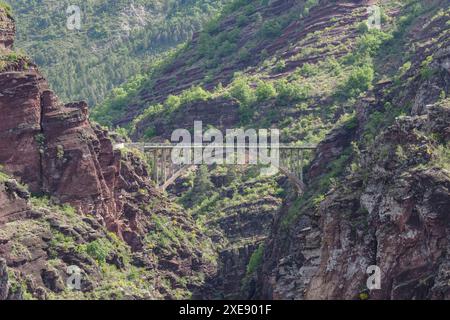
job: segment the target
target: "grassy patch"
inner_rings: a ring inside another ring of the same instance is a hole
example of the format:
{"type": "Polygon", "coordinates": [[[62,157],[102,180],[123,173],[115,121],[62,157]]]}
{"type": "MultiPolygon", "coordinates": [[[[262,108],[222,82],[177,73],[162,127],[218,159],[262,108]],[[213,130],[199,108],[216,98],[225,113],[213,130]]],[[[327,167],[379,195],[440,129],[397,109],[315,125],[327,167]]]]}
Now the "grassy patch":
{"type": "Polygon", "coordinates": [[[247,275],[253,274],[262,264],[264,255],[264,244],[260,244],[260,246],[258,248],[252,255],[247,266],[247,275]]]}
{"type": "Polygon", "coordinates": [[[114,247],[111,242],[104,239],[97,239],[89,243],[80,245],[76,248],[79,253],[85,253],[101,264],[106,262],[106,259],[114,249],[114,247]]]}
{"type": "Polygon", "coordinates": [[[4,10],[7,14],[11,16],[12,14],[12,7],[7,3],[3,1],[0,1],[0,9],[4,10]]]}
{"type": "Polygon", "coordinates": [[[432,151],[433,157],[431,163],[432,166],[439,168],[441,168],[450,172],[450,148],[448,144],[444,145],[445,144],[442,144],[438,146],[432,151]]]}

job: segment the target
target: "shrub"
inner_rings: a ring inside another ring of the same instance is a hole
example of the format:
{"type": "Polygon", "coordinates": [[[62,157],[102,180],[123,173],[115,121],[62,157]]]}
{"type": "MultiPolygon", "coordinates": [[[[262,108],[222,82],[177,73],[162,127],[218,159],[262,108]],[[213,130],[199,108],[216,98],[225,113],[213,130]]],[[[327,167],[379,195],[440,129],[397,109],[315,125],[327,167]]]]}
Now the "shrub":
{"type": "Polygon", "coordinates": [[[433,154],[433,158],[432,165],[436,166],[436,167],[444,169],[450,172],[450,149],[449,145],[440,145],[434,150],[433,154]]]}
{"type": "Polygon", "coordinates": [[[237,18],[236,20],[238,25],[238,26],[242,27],[248,24],[249,20],[249,16],[248,18],[245,14],[240,14],[237,18]]]}
{"type": "Polygon", "coordinates": [[[349,55],[344,58],[344,62],[348,64],[362,63],[366,61],[368,57],[372,56],[374,54],[380,49],[381,45],[387,42],[393,38],[391,34],[375,29],[372,29],[367,32],[356,40],[356,51],[349,55]]]}
{"type": "Polygon", "coordinates": [[[72,250],[70,249],[75,248],[76,244],[74,238],[73,238],[69,236],[65,235],[58,231],[54,231],[53,234],[52,238],[49,243],[49,253],[51,258],[53,258],[57,256],[59,250],[67,251],[72,250]]]}
{"type": "Polygon", "coordinates": [[[315,65],[307,63],[305,63],[300,69],[301,76],[302,75],[307,77],[309,76],[313,76],[318,74],[319,72],[319,68],[315,65]]]}
{"type": "Polygon", "coordinates": [[[269,56],[270,56],[268,51],[266,50],[268,49],[263,49],[260,54],[260,58],[263,60],[265,60],[269,58],[269,56]]]}
{"type": "Polygon", "coordinates": [[[79,252],[85,253],[87,254],[100,263],[105,263],[108,256],[112,250],[112,246],[111,243],[106,240],[102,239],[98,239],[96,240],[91,242],[87,244],[83,244],[78,247],[77,250],[79,252]]]}
{"type": "Polygon", "coordinates": [[[250,51],[246,48],[242,48],[239,52],[238,57],[239,61],[242,62],[246,62],[250,60],[251,59],[251,55],[250,51]]]}
{"type": "Polygon", "coordinates": [[[222,58],[230,55],[236,51],[237,49],[237,45],[233,43],[228,40],[227,40],[222,43],[222,44],[217,50],[217,52],[218,56],[222,58]]]}
{"type": "Polygon", "coordinates": [[[256,91],[256,96],[258,101],[263,101],[268,100],[275,97],[277,93],[274,87],[271,83],[262,81],[258,84],[256,91]]]}
{"type": "Polygon", "coordinates": [[[305,9],[307,9],[308,13],[310,9],[318,4],[320,2],[317,0],[307,0],[305,4],[305,9]]]}
{"type": "Polygon", "coordinates": [[[120,127],[118,127],[114,129],[114,132],[120,137],[126,141],[131,141],[128,135],[128,133],[127,129],[120,127]]]}
{"type": "Polygon", "coordinates": [[[302,87],[299,85],[295,83],[290,83],[285,79],[283,79],[276,82],[276,89],[278,93],[278,99],[283,102],[289,102],[296,101],[304,99],[306,99],[308,95],[308,88],[304,87],[302,87]]]}
{"type": "MultiPolygon", "coordinates": [[[[211,93],[198,86],[196,86],[184,91],[181,95],[181,103],[184,104],[191,103],[197,101],[205,101],[211,98],[211,93]]],[[[173,97],[172,100],[176,100],[173,97]]]]}
{"type": "Polygon", "coordinates": [[[363,92],[367,90],[371,87],[374,77],[374,71],[371,65],[367,64],[361,67],[358,67],[352,71],[347,81],[343,86],[341,90],[341,94],[343,97],[350,98],[359,96],[363,92]]]}
{"type": "Polygon", "coordinates": [[[314,207],[316,207],[320,206],[320,205],[325,199],[326,198],[325,195],[321,194],[317,195],[317,196],[313,198],[311,202],[314,207]]]}
{"type": "Polygon", "coordinates": [[[399,68],[399,75],[400,77],[406,74],[410,69],[412,65],[413,64],[409,61],[408,61],[399,68]]]}
{"type": "Polygon", "coordinates": [[[423,79],[429,79],[433,74],[433,70],[434,69],[430,68],[430,65],[433,61],[433,56],[428,56],[421,64],[421,69],[420,73],[423,79]]]}
{"type": "Polygon", "coordinates": [[[364,22],[359,23],[357,27],[358,32],[362,34],[364,34],[370,30],[369,27],[368,23],[366,21],[362,21],[364,22]]]}
{"type": "Polygon", "coordinates": [[[239,101],[242,106],[250,106],[255,100],[255,94],[253,90],[250,86],[245,78],[236,78],[238,79],[234,80],[230,88],[229,92],[231,96],[239,101]]]}
{"type": "Polygon", "coordinates": [[[0,1],[0,9],[3,9],[8,15],[12,15],[12,10],[11,6],[7,3],[3,2],[5,1],[0,1]]]}
{"type": "Polygon", "coordinates": [[[265,38],[273,38],[279,36],[282,30],[282,25],[276,20],[271,20],[264,23],[261,29],[261,35],[265,38]]]}
{"type": "Polygon", "coordinates": [[[169,95],[165,102],[166,107],[171,111],[175,110],[179,108],[181,104],[181,99],[179,96],[169,95]]]}
{"type": "Polygon", "coordinates": [[[61,160],[64,158],[65,150],[64,152],[64,147],[61,145],[57,145],[56,149],[57,153],[57,159],[61,160]]]}
{"type": "Polygon", "coordinates": [[[261,244],[257,250],[253,253],[247,266],[247,275],[249,275],[255,272],[259,267],[262,264],[264,255],[264,244],[261,244]]]}
{"type": "Polygon", "coordinates": [[[65,204],[61,207],[62,211],[68,216],[71,217],[75,217],[77,212],[76,212],[75,208],[70,205],[66,204],[65,204]]]}
{"type": "Polygon", "coordinates": [[[360,37],[357,44],[358,46],[358,51],[372,55],[377,52],[377,51],[384,42],[390,39],[391,39],[392,36],[387,33],[381,31],[376,29],[374,29],[360,37]]]}
{"type": "Polygon", "coordinates": [[[336,76],[342,73],[342,67],[340,63],[334,58],[328,58],[325,63],[326,68],[334,75],[336,76]]]}
{"type": "Polygon", "coordinates": [[[156,130],[152,127],[150,127],[146,129],[144,133],[144,138],[148,140],[149,139],[150,139],[156,136],[156,130]]]}
{"type": "Polygon", "coordinates": [[[4,182],[10,179],[10,178],[6,173],[2,172],[4,169],[2,165],[0,165],[0,182],[4,182]]]}
{"type": "Polygon", "coordinates": [[[282,72],[286,68],[286,64],[285,60],[279,60],[276,65],[275,67],[278,72],[282,72]]]}

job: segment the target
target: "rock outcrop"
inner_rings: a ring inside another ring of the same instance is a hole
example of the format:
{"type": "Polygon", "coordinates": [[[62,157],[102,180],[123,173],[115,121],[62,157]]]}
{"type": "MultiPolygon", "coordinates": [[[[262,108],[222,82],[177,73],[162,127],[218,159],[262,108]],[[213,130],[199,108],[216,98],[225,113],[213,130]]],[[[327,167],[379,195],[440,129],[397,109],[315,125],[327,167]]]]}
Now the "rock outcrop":
{"type": "Polygon", "coordinates": [[[4,259],[0,259],[0,300],[4,300],[8,297],[9,287],[8,276],[6,266],[7,268],[6,262],[4,259]]]}
{"type": "Polygon", "coordinates": [[[399,120],[385,132],[377,138],[377,148],[370,153],[370,171],[366,184],[356,177],[347,177],[347,190],[335,190],[329,194],[320,207],[322,233],[321,254],[321,261],[316,274],[312,278],[305,298],[323,299],[356,298],[365,292],[363,285],[367,279],[366,268],[371,265],[377,265],[382,272],[382,289],[368,292],[371,299],[448,299],[450,292],[448,266],[449,242],[450,175],[448,171],[435,165],[425,165],[441,155],[433,155],[432,142],[426,138],[435,134],[443,134],[441,130],[428,132],[426,128],[435,128],[440,119],[448,119],[450,114],[448,106],[437,105],[431,108],[428,115],[418,118],[412,117],[399,120]]]}
{"type": "MultiPolygon", "coordinates": [[[[113,249],[107,242],[102,250],[110,251],[106,263],[127,271],[123,264],[129,263],[145,270],[152,269],[154,273],[148,281],[160,281],[167,277],[171,285],[155,284],[154,289],[159,292],[152,293],[148,287],[140,293],[135,293],[127,298],[145,298],[186,296],[194,285],[191,281],[181,283],[180,278],[199,278],[199,274],[208,274],[210,266],[197,247],[202,246],[207,252],[209,244],[189,216],[156,190],[149,176],[147,166],[142,157],[134,152],[114,150],[114,144],[121,141],[117,136],[90,122],[86,102],[63,104],[51,90],[36,66],[25,58],[19,57],[17,61],[13,61],[0,70],[0,178],[6,174],[18,180],[7,177],[5,184],[0,180],[0,257],[6,258],[6,264],[19,279],[31,278],[30,282],[26,282],[27,292],[35,298],[54,298],[63,293],[63,285],[67,277],[64,270],[71,265],[76,265],[85,271],[90,280],[82,290],[86,294],[78,298],[86,298],[102,286],[100,281],[104,275],[90,256],[95,253],[89,250],[82,252],[89,245],[97,246],[105,239],[114,244],[113,249]],[[148,234],[152,233],[157,241],[167,229],[167,223],[162,230],[158,223],[161,219],[167,220],[183,239],[170,239],[169,250],[157,242],[149,244],[148,234]],[[77,216],[71,221],[61,217],[61,208],[57,205],[71,205],[77,216]],[[130,247],[128,262],[121,261],[114,253],[125,243],[130,247]],[[48,199],[52,206],[46,209],[29,202],[30,195],[27,189],[38,199],[48,199]],[[55,235],[66,240],[72,245],[62,247],[51,244],[55,235]],[[26,239],[15,232],[14,228],[23,228],[28,234],[26,239]],[[48,265],[51,259],[62,260],[56,269],[48,265]],[[114,241],[116,235],[120,242],[114,241]]],[[[11,50],[14,29],[12,19],[0,9],[1,26],[7,25],[6,33],[0,30],[0,36],[7,50],[11,50]]],[[[8,291],[8,299],[25,298],[14,285],[15,292],[8,291]]],[[[0,291],[4,296],[4,278],[0,279],[0,291]]]]}
{"type": "Polygon", "coordinates": [[[129,174],[127,178],[136,179],[119,185],[125,178],[121,176],[122,160],[120,151],[113,150],[113,142],[107,132],[89,123],[87,105],[82,102],[63,105],[53,92],[49,90],[48,84],[33,64],[26,69],[11,70],[0,74],[0,110],[2,117],[0,128],[0,162],[7,173],[19,178],[34,193],[49,195],[63,203],[69,203],[75,207],[80,214],[97,216],[108,229],[122,236],[131,232],[128,223],[120,219],[123,206],[121,188],[129,184],[136,184],[135,189],[145,188],[149,190],[153,187],[144,172],[142,176],[129,174]]]}
{"type": "Polygon", "coordinates": [[[12,46],[14,42],[15,32],[15,24],[12,18],[9,13],[3,10],[0,10],[0,49],[10,49],[12,46]]]}
{"type": "Polygon", "coordinates": [[[434,17],[426,16],[418,20],[418,26],[407,37],[407,45],[417,48],[411,58],[411,68],[395,82],[380,83],[368,96],[357,103],[357,112],[354,125],[337,128],[319,146],[316,158],[312,163],[309,174],[312,189],[329,173],[331,163],[341,162],[341,173],[325,195],[318,189],[302,199],[304,206],[285,205],[289,208],[278,218],[266,246],[265,258],[260,276],[258,297],[285,299],[450,299],[449,271],[450,199],[450,178],[448,153],[450,109],[448,95],[450,91],[448,15],[438,15],[434,17]],[[381,272],[381,288],[370,290],[366,284],[368,266],[377,266],[381,272]],[[288,211],[295,212],[295,218],[289,217],[288,211]],[[422,29],[422,19],[428,23],[422,29]]]}

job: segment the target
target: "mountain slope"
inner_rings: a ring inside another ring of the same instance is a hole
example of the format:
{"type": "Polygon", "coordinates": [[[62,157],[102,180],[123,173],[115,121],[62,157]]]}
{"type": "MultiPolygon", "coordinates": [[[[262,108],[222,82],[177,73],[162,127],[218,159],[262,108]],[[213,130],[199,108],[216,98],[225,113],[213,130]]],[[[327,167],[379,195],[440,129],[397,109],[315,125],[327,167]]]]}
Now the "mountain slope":
{"type": "Polygon", "coordinates": [[[448,96],[450,88],[449,49],[450,13],[447,2],[428,2],[426,7],[408,6],[401,13],[400,20],[409,22],[394,35],[397,46],[385,46],[378,52],[375,64],[377,70],[382,71],[386,79],[355,102],[356,117],[353,125],[336,128],[321,144],[309,171],[309,191],[301,198],[292,200],[276,221],[261,264],[257,297],[287,299],[449,299],[449,236],[450,180],[449,135],[450,113],[448,96]],[[367,290],[367,266],[377,265],[381,271],[381,289],[367,290]],[[329,187],[320,186],[326,182],[329,187]]]}
{"type": "MultiPolygon", "coordinates": [[[[449,51],[450,11],[446,0],[358,1],[236,0],[189,44],[116,90],[93,113],[101,123],[126,127],[134,140],[168,140],[174,128],[192,129],[193,120],[203,120],[205,128],[281,128],[283,143],[318,143],[317,151],[305,159],[306,192],[299,194],[282,175],[268,177],[259,175],[258,167],[201,166],[182,177],[168,190],[171,200],[154,189],[145,165],[135,151],[118,152],[111,146],[122,139],[88,121],[84,103],[61,105],[31,62],[9,49],[2,53],[1,107],[8,120],[0,123],[5,142],[0,153],[3,170],[29,184],[30,190],[50,194],[55,207],[60,202],[74,205],[77,213],[93,215],[105,231],[114,232],[137,257],[125,255],[134,267],[155,269],[155,274],[145,276],[159,284],[155,297],[310,299],[449,299],[449,230],[450,226],[449,109],[450,71],[449,51]],[[367,6],[375,4],[381,6],[382,30],[367,28],[367,6]],[[381,271],[381,290],[367,289],[367,267],[377,265],[381,271]]],[[[0,261],[0,274],[25,272],[35,256],[8,255],[12,246],[38,252],[34,247],[54,249],[45,242],[36,246],[13,234],[16,218],[22,223],[32,216],[27,208],[48,206],[42,198],[26,203],[27,191],[4,173],[0,197],[6,209],[0,217],[0,230],[7,241],[2,251],[7,263],[0,261]]],[[[99,259],[98,250],[86,250],[91,240],[73,236],[80,241],[55,248],[64,264],[67,252],[99,259]]],[[[42,274],[34,272],[35,283],[48,283],[46,291],[55,292],[47,280],[55,277],[50,269],[42,274]]],[[[118,245],[108,258],[94,264],[102,270],[117,262],[118,245]]],[[[133,275],[130,282],[117,287],[142,287],[133,275]]],[[[47,215],[31,225],[46,228],[47,215]]],[[[13,31],[11,24],[2,39],[7,44],[13,31]]],[[[4,281],[0,280],[0,296],[5,296],[4,281]]],[[[101,286],[88,291],[94,297],[101,286]]],[[[132,297],[147,297],[140,290],[132,297]]],[[[120,276],[130,270],[128,263],[120,276]]],[[[36,287],[32,295],[40,297],[36,287]]]]}
{"type": "MultiPolygon", "coordinates": [[[[325,1],[318,6],[318,1],[274,1],[267,3],[255,0],[250,2],[235,1],[223,15],[221,19],[213,22],[188,45],[138,80],[131,82],[119,92],[115,92],[102,104],[94,110],[94,118],[102,124],[127,126],[135,139],[148,138],[161,135],[167,137],[173,124],[168,121],[187,110],[195,117],[195,109],[225,108],[230,111],[226,113],[230,120],[218,121],[221,117],[209,124],[220,127],[220,122],[244,125],[249,123],[267,126],[284,123],[282,127],[287,127],[286,131],[287,140],[299,140],[298,135],[306,135],[306,130],[299,131],[299,125],[291,122],[302,114],[307,122],[316,117],[313,112],[320,112],[321,123],[313,123],[311,130],[315,130],[316,142],[323,136],[322,131],[331,129],[327,124],[336,122],[343,114],[353,110],[345,105],[345,101],[365,90],[373,79],[371,62],[365,60],[363,56],[379,46],[383,34],[375,32],[365,35],[361,26],[367,18],[367,2],[325,1]],[[360,48],[359,61],[340,59],[360,48]],[[346,83],[357,86],[351,90],[338,84],[346,83]],[[224,43],[232,43],[229,49],[219,47],[224,43]],[[196,86],[208,90],[211,94],[203,93],[196,86]],[[330,109],[325,112],[325,107],[315,108],[325,104],[330,109]],[[167,132],[160,132],[158,128],[165,128],[167,132]]],[[[205,112],[197,118],[206,117],[205,112]]]]}
{"type": "Polygon", "coordinates": [[[132,1],[124,0],[111,2],[103,0],[87,1],[43,1],[9,0],[8,3],[12,6],[17,23],[18,38],[16,46],[27,52],[41,68],[50,81],[50,85],[64,101],[75,100],[87,100],[90,106],[100,102],[110,90],[135,74],[143,71],[156,56],[191,38],[193,33],[200,28],[203,22],[218,12],[225,1],[219,0],[198,0],[183,1],[177,0],[165,1],[143,0],[132,1]],[[67,30],[66,23],[68,18],[72,13],[65,13],[70,5],[78,5],[81,10],[81,30],[67,30]]]}
{"type": "Polygon", "coordinates": [[[17,54],[12,47],[15,26],[11,16],[0,7],[0,59],[1,63],[0,80],[0,198],[0,298],[25,299],[120,299],[189,298],[196,287],[201,286],[206,275],[214,269],[214,259],[211,254],[210,242],[198,228],[190,215],[157,191],[148,174],[149,170],[144,157],[135,152],[115,150],[114,145],[122,141],[121,137],[89,122],[87,105],[83,102],[63,104],[53,92],[37,68],[27,57],[17,54]],[[82,271],[81,291],[71,291],[66,282],[70,275],[67,267],[77,267],[82,271]]]}
{"type": "MultiPolygon", "coordinates": [[[[258,232],[259,240],[249,245],[235,236],[232,219],[249,219],[253,212],[267,213],[254,202],[251,189],[244,196],[234,193],[225,186],[192,204],[194,215],[202,217],[220,234],[218,249],[221,253],[218,272],[210,286],[224,290],[211,296],[294,299],[315,298],[446,298],[448,220],[444,213],[448,206],[448,147],[446,138],[421,140],[417,137],[445,137],[448,124],[445,98],[448,94],[448,5],[446,1],[410,1],[237,1],[216,21],[212,23],[189,44],[138,81],[133,82],[119,94],[115,93],[94,111],[96,119],[104,123],[127,127],[135,140],[168,139],[175,128],[191,128],[195,119],[222,130],[235,127],[282,128],[282,141],[294,143],[321,143],[305,174],[309,176],[308,191],[300,197],[293,193],[289,185],[281,183],[282,193],[266,185],[269,196],[285,199],[271,208],[275,218],[272,232],[258,232]],[[366,268],[374,263],[383,268],[385,285],[382,291],[368,292],[365,288],[366,268]],[[370,30],[367,26],[367,7],[374,4],[381,5],[383,30],[370,30]],[[253,209],[223,213],[223,208],[236,201],[253,209]],[[392,201],[393,196],[415,199],[405,204],[392,201]],[[230,215],[229,223],[214,225],[214,221],[225,219],[230,215]],[[406,162],[399,164],[390,158],[395,154],[406,162]],[[422,199],[421,193],[432,186],[431,193],[422,199]],[[396,117],[403,115],[412,117],[395,122],[396,117]],[[230,246],[221,246],[228,236],[230,246]],[[235,275],[234,279],[227,279],[226,273],[235,275]],[[415,167],[419,162],[424,166],[420,170],[415,167]],[[400,136],[406,131],[413,136],[400,136]],[[432,199],[440,199],[435,206],[432,199]]],[[[262,227],[255,221],[253,232],[262,227]]],[[[211,181],[216,179],[213,169],[211,181]]]]}

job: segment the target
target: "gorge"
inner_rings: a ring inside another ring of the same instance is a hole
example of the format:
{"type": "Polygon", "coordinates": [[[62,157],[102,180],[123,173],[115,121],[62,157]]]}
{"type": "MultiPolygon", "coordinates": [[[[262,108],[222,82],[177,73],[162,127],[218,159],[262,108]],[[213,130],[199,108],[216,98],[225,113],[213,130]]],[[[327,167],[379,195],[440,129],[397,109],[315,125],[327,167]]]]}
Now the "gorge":
{"type": "Polygon", "coordinates": [[[221,15],[195,34],[184,47],[142,76],[143,80],[126,82],[98,105],[90,107],[86,102],[64,103],[55,94],[35,63],[13,47],[16,29],[13,14],[5,6],[0,7],[0,299],[279,299],[283,300],[450,299],[450,151],[450,11],[447,1],[292,0],[282,1],[235,1],[225,6],[221,15]],[[198,165],[179,178],[164,192],[159,189],[151,174],[155,163],[137,148],[115,149],[115,145],[136,142],[165,143],[177,127],[192,132],[195,121],[202,121],[205,128],[224,131],[231,128],[280,129],[282,144],[317,144],[317,150],[305,158],[304,176],[306,189],[300,194],[286,175],[260,176],[260,166],[198,165]],[[77,265],[82,271],[81,290],[67,289],[68,267],[77,265]],[[382,9],[382,30],[367,27],[368,7],[375,5],[382,9]],[[366,284],[370,265],[381,269],[381,289],[369,290],[366,284]]]}

